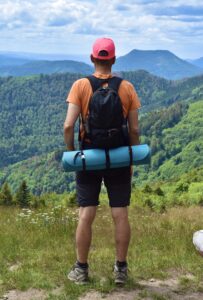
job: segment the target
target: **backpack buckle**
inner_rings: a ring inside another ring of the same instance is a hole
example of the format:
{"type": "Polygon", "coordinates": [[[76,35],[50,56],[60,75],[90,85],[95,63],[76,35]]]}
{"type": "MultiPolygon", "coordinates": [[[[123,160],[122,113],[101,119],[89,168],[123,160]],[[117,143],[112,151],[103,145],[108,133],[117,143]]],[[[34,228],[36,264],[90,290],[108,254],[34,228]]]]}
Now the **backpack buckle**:
{"type": "Polygon", "coordinates": [[[118,132],[118,129],[114,128],[113,129],[109,129],[108,132],[108,136],[110,136],[110,137],[114,135],[114,134],[118,132]]]}

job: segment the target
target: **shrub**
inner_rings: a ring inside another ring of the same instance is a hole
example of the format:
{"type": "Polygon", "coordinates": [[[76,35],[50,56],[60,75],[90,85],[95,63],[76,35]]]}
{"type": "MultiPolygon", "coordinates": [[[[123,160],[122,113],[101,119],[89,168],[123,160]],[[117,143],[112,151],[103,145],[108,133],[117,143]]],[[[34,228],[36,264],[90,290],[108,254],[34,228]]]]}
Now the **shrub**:
{"type": "Polygon", "coordinates": [[[12,205],[13,203],[13,198],[11,193],[10,188],[7,182],[5,182],[2,187],[0,195],[0,204],[5,205],[12,205]]]}
{"type": "Polygon", "coordinates": [[[23,180],[16,194],[16,203],[21,207],[29,207],[30,205],[30,201],[31,199],[29,191],[27,184],[25,180],[23,180]]]}

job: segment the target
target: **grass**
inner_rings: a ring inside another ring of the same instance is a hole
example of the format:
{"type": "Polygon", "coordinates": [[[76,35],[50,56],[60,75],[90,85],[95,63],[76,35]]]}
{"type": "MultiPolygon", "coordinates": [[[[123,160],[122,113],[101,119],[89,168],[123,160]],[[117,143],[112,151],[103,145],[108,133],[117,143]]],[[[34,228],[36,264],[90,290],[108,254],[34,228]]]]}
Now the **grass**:
{"type": "MultiPolygon", "coordinates": [[[[82,294],[92,289],[107,293],[115,288],[112,276],[112,268],[114,261],[114,245],[113,234],[114,230],[108,207],[103,205],[98,208],[98,212],[93,229],[93,239],[89,259],[91,271],[91,283],[87,286],[77,286],[67,280],[66,273],[71,267],[75,260],[75,247],[74,238],[77,221],[77,209],[58,206],[51,208],[32,210],[21,210],[17,208],[0,207],[0,297],[7,291],[11,289],[25,290],[31,288],[43,289],[47,291],[48,299],[71,300],[77,299],[82,294]],[[62,286],[63,290],[60,295],[52,295],[51,291],[62,286]],[[17,266],[15,270],[10,270],[13,266],[17,266]]],[[[194,206],[188,208],[182,207],[170,209],[164,213],[153,212],[146,208],[132,206],[129,211],[132,228],[132,237],[129,252],[129,259],[130,279],[126,288],[131,289],[137,287],[137,282],[141,279],[157,278],[162,279],[169,277],[174,272],[180,276],[180,285],[185,289],[200,290],[203,278],[202,259],[196,252],[192,243],[193,232],[203,228],[203,209],[194,206]],[[194,280],[190,281],[183,277],[188,273],[194,275],[194,280]]],[[[162,299],[157,297],[154,294],[154,299],[162,299]]]]}

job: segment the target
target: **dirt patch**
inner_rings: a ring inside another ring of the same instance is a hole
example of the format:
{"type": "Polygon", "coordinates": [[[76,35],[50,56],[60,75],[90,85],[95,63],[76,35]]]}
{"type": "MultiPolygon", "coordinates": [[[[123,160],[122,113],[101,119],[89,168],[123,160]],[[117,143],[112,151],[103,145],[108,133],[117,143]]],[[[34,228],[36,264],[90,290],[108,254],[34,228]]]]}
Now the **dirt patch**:
{"type": "Polygon", "coordinates": [[[46,292],[42,290],[34,289],[28,289],[27,291],[11,290],[0,299],[3,300],[45,300],[47,296],[46,292]]]}
{"type": "Polygon", "coordinates": [[[0,298],[0,300],[43,300],[47,299],[48,295],[60,296],[62,294],[64,287],[65,286],[61,286],[54,289],[50,292],[48,292],[44,290],[34,289],[34,288],[26,290],[27,291],[12,290],[8,291],[4,296],[0,298]]]}
{"type": "Polygon", "coordinates": [[[139,295],[139,291],[129,291],[129,292],[122,290],[118,291],[116,291],[107,295],[106,296],[98,292],[92,291],[86,294],[85,297],[80,297],[79,300],[105,300],[133,300],[137,299],[135,297],[139,295]]]}
{"type": "Polygon", "coordinates": [[[21,267],[21,263],[18,263],[8,266],[9,271],[13,272],[17,270],[21,267]]]}
{"type": "Polygon", "coordinates": [[[134,300],[138,300],[142,299],[147,300],[161,299],[166,300],[166,299],[175,300],[203,300],[203,293],[199,292],[182,292],[179,286],[179,280],[176,278],[172,278],[165,280],[158,280],[153,278],[145,282],[144,280],[138,282],[138,286],[135,290],[129,291],[124,290],[126,289],[120,288],[113,292],[106,295],[95,291],[91,291],[84,296],[79,298],[79,300],[134,300]]]}
{"type": "MultiPolygon", "coordinates": [[[[203,300],[203,292],[183,291],[180,286],[178,278],[171,278],[164,280],[160,280],[152,278],[149,280],[141,280],[136,283],[136,289],[128,291],[123,288],[118,288],[112,292],[108,294],[103,294],[96,291],[90,291],[85,295],[80,297],[79,300],[142,300],[140,299],[149,300],[153,300],[157,299],[164,300],[203,300]]],[[[36,289],[30,289],[26,291],[11,290],[0,299],[1,300],[46,300],[49,293],[47,291],[36,289]]],[[[51,294],[56,296],[60,296],[63,290],[63,287],[59,287],[51,291],[51,294]]],[[[184,276],[184,278],[188,278],[188,280],[194,280],[194,276],[189,274],[184,276]]]]}

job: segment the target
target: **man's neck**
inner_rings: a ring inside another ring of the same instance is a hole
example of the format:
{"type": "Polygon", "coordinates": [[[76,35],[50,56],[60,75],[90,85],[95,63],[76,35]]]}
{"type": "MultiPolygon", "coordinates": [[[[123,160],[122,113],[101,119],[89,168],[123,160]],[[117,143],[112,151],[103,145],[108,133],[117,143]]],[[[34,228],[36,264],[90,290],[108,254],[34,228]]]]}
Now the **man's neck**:
{"type": "Polygon", "coordinates": [[[95,71],[96,73],[105,74],[106,75],[111,74],[111,68],[107,68],[102,66],[95,66],[95,71]]]}

